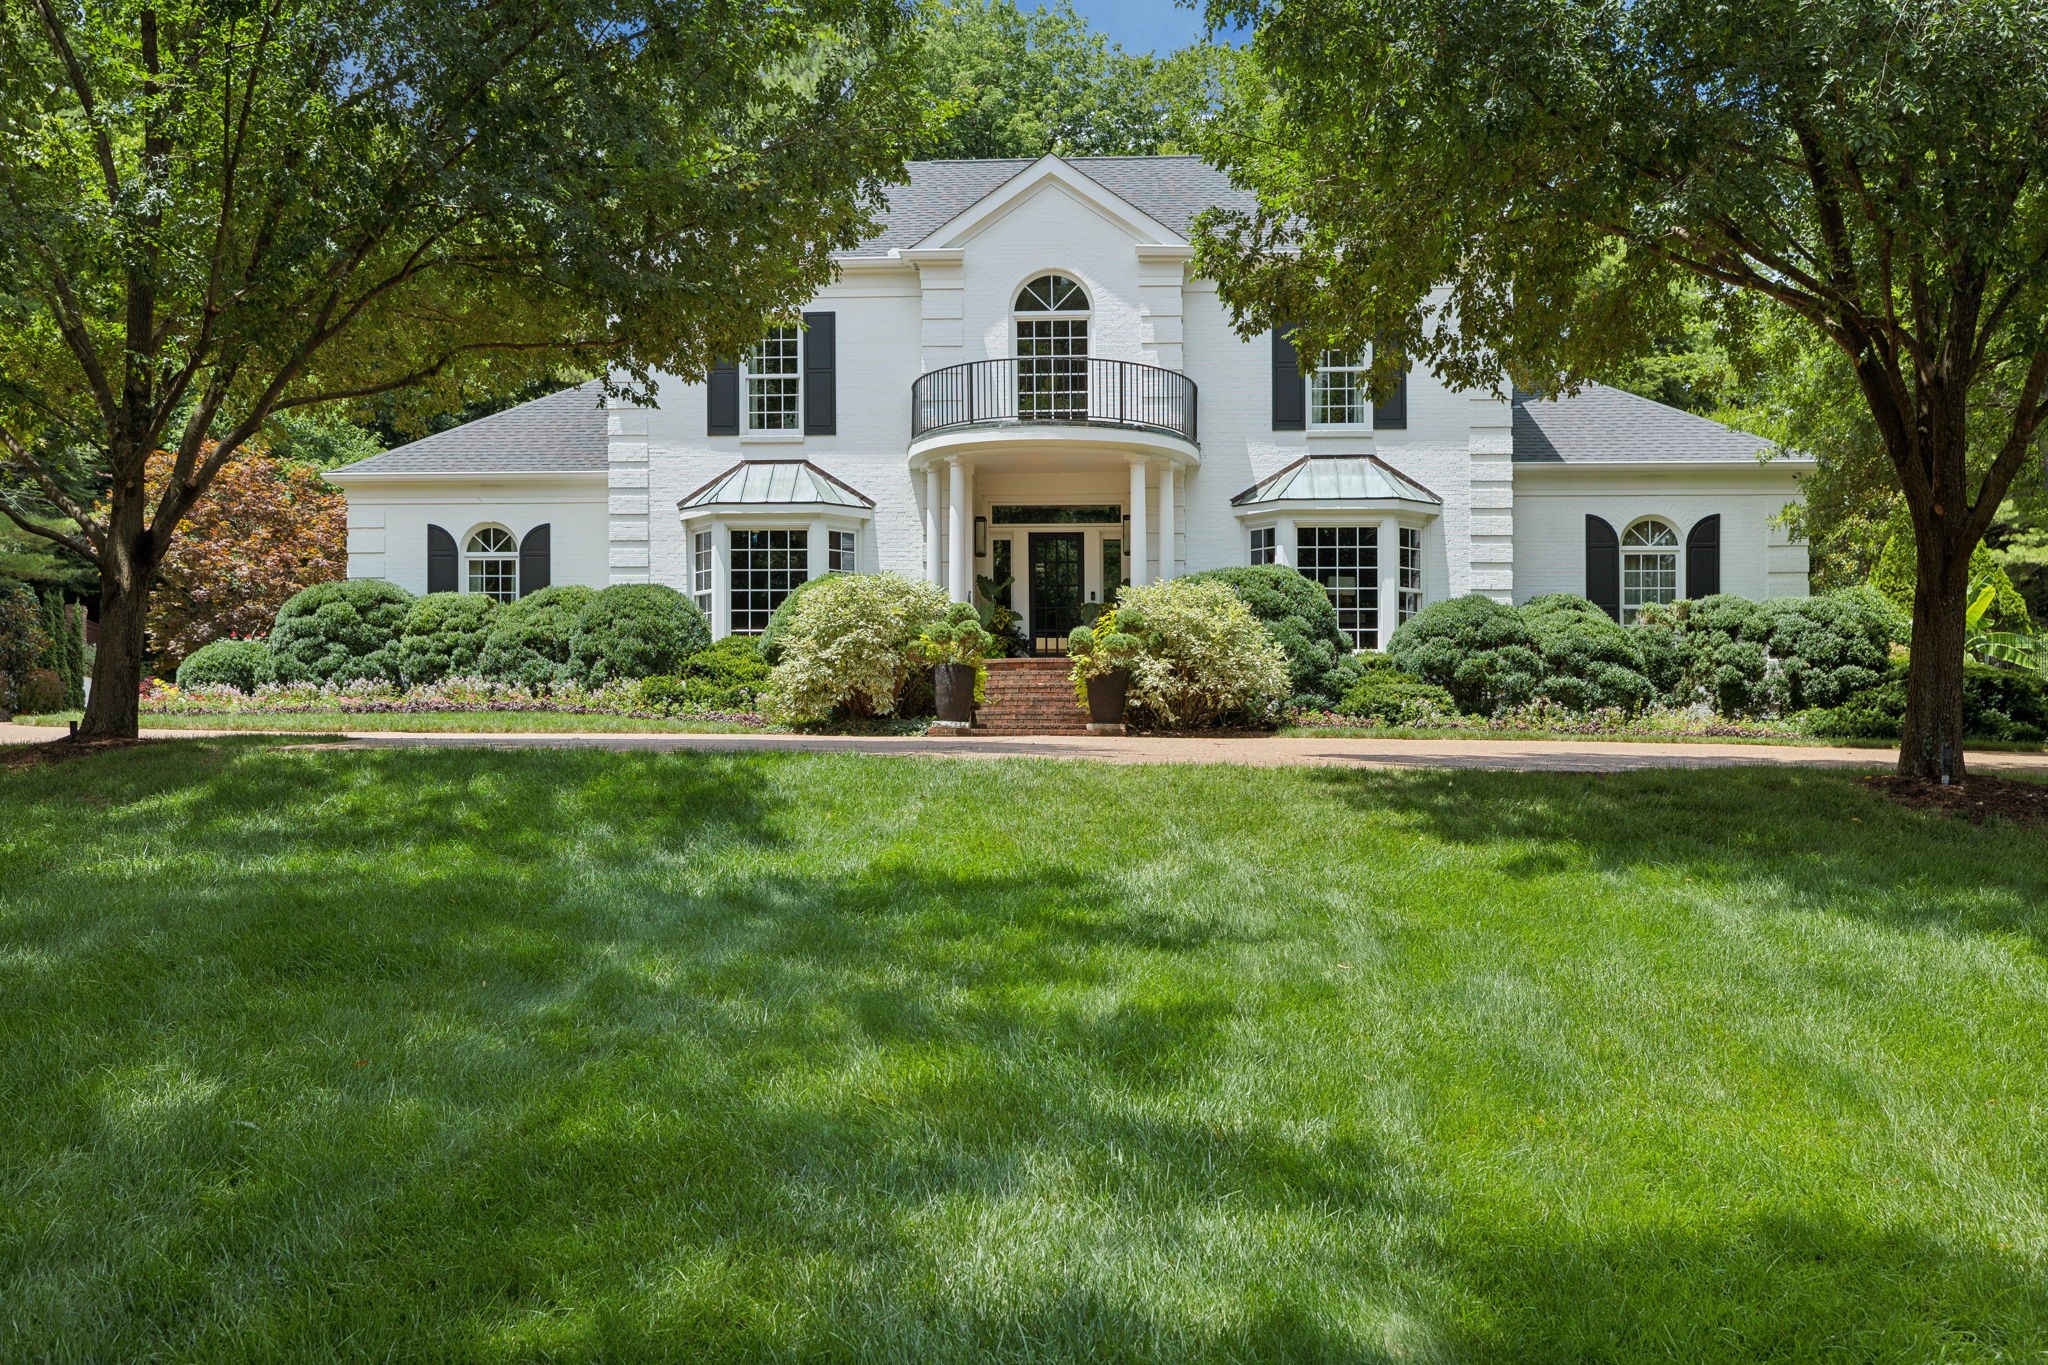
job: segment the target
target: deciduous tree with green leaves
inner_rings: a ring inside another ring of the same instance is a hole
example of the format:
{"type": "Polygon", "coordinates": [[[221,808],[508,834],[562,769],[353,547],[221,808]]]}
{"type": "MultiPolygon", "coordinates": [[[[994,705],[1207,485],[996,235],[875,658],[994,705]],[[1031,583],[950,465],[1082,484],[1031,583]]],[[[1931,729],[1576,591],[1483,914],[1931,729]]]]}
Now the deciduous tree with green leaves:
{"type": "Polygon", "coordinates": [[[1211,19],[1254,24],[1256,53],[1274,77],[1269,98],[1237,106],[1208,151],[1261,198],[1258,212],[1212,220],[1198,258],[1246,327],[1300,321],[1304,352],[1379,342],[1381,384],[1405,354],[1468,386],[1519,382],[1548,393],[1607,370],[1676,330],[1680,280],[1702,280],[1729,321],[1756,307],[1783,309],[1844,357],[1911,514],[1918,566],[1911,677],[1900,772],[1923,777],[1961,778],[1964,621],[1971,556],[2015,477],[2039,449],[2048,365],[2048,3],[2040,0],[1766,0],[1722,6],[1667,0],[1210,0],[1211,19]]]}
{"type": "Polygon", "coordinates": [[[21,0],[0,10],[0,509],[23,530],[65,544],[100,567],[101,631],[85,735],[134,734],[149,588],[174,530],[218,474],[273,416],[381,397],[430,412],[482,372],[502,385],[569,367],[609,373],[620,390],[644,394],[654,371],[697,376],[828,281],[831,253],[859,240],[929,117],[911,66],[916,33],[909,0],[547,0],[449,5],[436,0],[21,0]],[[170,478],[150,488],[144,464],[159,447],[171,456],[170,478]],[[104,513],[77,495],[82,470],[106,495],[104,513]]]}

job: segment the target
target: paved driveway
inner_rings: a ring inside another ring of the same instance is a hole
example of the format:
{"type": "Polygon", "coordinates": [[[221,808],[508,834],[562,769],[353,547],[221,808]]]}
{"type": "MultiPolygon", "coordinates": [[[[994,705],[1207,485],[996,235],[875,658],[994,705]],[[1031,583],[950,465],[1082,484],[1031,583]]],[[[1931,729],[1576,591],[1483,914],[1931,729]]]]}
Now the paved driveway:
{"type": "MultiPolygon", "coordinates": [[[[1245,737],[1203,738],[1109,738],[1054,736],[957,738],[800,736],[747,734],[478,734],[362,732],[347,735],[340,743],[359,748],[416,747],[547,748],[658,752],[834,752],[929,757],[1088,759],[1116,763],[1229,763],[1257,766],[1445,767],[1545,771],[1616,772],[1660,768],[1756,766],[1806,766],[1869,769],[1889,767],[1896,757],[1892,750],[1755,744],[1547,741],[1502,739],[1434,740],[1245,737]]],[[[2048,778],[2048,755],[1972,751],[1968,759],[1974,771],[2031,772],[2048,778]]],[[[58,730],[0,724],[0,743],[31,742],[58,737],[58,730]]],[[[144,731],[148,737],[170,739],[248,732],[144,731]]]]}

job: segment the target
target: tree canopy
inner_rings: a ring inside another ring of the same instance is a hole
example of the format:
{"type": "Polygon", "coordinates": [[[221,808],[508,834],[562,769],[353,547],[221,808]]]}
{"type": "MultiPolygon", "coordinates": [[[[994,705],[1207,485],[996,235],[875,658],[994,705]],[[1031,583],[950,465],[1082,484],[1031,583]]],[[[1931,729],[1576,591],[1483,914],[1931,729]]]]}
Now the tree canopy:
{"type": "Polygon", "coordinates": [[[861,238],[930,112],[912,73],[915,10],[908,0],[544,0],[510,7],[407,0],[111,0],[84,10],[47,0],[0,9],[0,380],[0,509],[23,530],[59,540],[100,567],[102,636],[89,733],[131,731],[145,597],[170,535],[217,474],[275,415],[382,397],[396,413],[443,411],[466,378],[504,386],[570,366],[611,374],[626,391],[645,393],[655,370],[692,377],[760,333],[765,317],[795,308],[830,277],[830,254],[861,238]],[[144,462],[161,447],[173,463],[158,492],[145,485],[144,462]],[[79,497],[81,482],[106,490],[104,514],[79,497]]]}
{"type": "Polygon", "coordinates": [[[1558,390],[1647,351],[1677,327],[1687,288],[1702,290],[1719,326],[1738,332],[1766,309],[1797,320],[1841,356],[1912,516],[1920,568],[1903,769],[1960,776],[1962,612],[1970,559],[2048,418],[2048,72],[2039,35],[2048,29],[2045,0],[1778,0],[1718,8],[1681,0],[1210,0],[1211,20],[1250,22],[1271,88],[1236,105],[1207,147],[1259,200],[1257,212],[1212,219],[1198,258],[1247,327],[1299,321],[1303,353],[1377,345],[1375,382],[1390,383],[1403,356],[1422,359],[1457,384],[1558,390]]]}

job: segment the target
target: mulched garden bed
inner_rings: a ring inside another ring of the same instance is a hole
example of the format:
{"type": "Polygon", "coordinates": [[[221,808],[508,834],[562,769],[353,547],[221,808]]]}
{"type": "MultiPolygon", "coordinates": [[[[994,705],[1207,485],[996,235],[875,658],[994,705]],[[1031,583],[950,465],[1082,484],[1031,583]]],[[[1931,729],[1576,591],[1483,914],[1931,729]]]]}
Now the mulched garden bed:
{"type": "Polygon", "coordinates": [[[1999,816],[2023,826],[2048,827],[2048,783],[1987,776],[1971,776],[1963,782],[1946,786],[1922,779],[1885,775],[1864,778],[1870,786],[1896,803],[1912,809],[1942,811],[1963,816],[1975,824],[1982,824],[1989,816],[1999,816]]]}
{"type": "Polygon", "coordinates": [[[23,770],[49,763],[149,744],[157,741],[140,738],[83,740],[66,737],[50,741],[26,744],[0,751],[0,770],[9,771],[23,770]]]}

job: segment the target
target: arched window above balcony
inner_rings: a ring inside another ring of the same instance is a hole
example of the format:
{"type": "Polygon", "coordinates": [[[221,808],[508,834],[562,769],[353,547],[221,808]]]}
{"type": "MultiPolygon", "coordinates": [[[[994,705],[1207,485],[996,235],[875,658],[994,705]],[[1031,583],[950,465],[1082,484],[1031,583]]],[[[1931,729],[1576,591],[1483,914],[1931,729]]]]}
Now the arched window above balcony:
{"type": "Polygon", "coordinates": [[[1029,281],[1017,295],[1015,329],[1018,374],[1017,409],[1021,420],[1082,421],[1087,411],[1089,301],[1080,284],[1063,275],[1048,272],[1029,281]]]}

